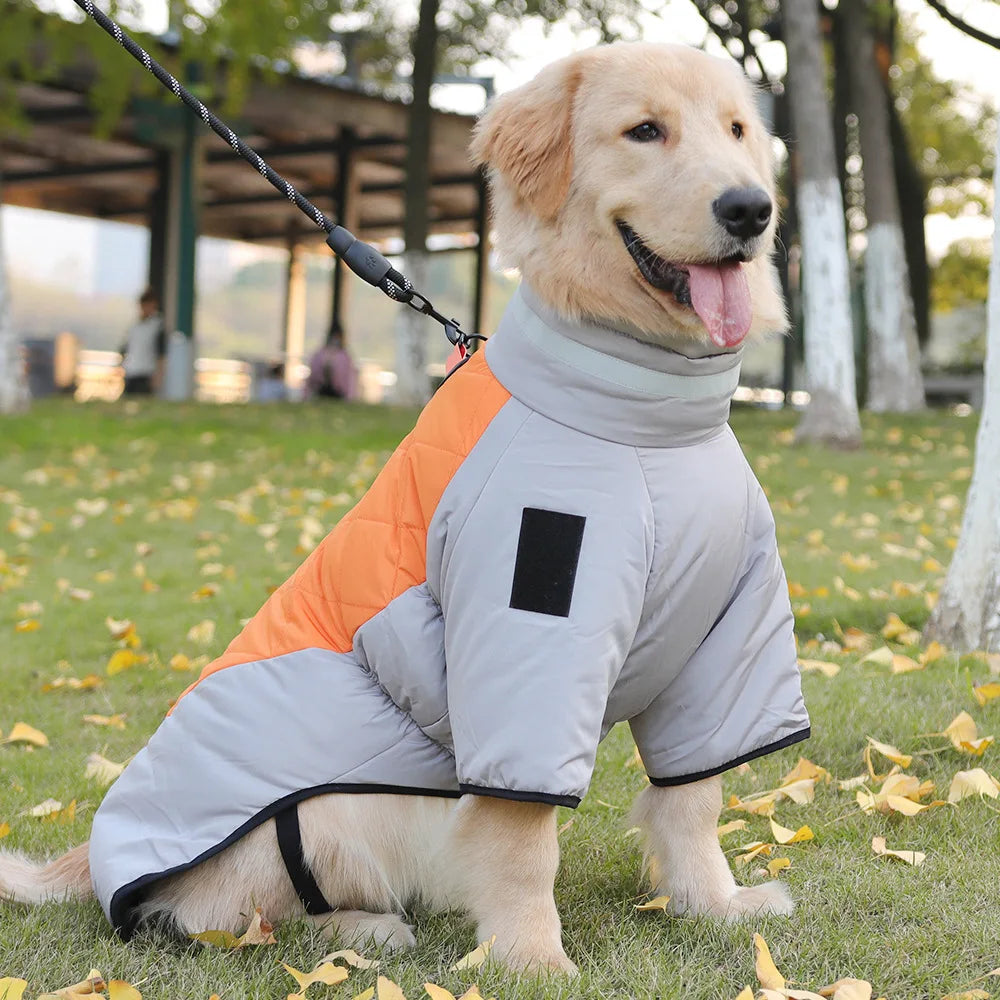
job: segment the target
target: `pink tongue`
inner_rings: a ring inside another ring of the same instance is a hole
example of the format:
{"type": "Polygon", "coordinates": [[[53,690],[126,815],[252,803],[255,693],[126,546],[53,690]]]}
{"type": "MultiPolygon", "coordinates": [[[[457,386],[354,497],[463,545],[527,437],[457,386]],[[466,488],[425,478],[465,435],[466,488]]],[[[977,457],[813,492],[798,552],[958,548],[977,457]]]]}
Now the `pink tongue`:
{"type": "Polygon", "coordinates": [[[690,290],[692,305],[707,329],[713,341],[720,347],[731,347],[740,343],[748,332],[752,319],[752,310],[747,279],[739,263],[716,265],[688,265],[690,290]]]}

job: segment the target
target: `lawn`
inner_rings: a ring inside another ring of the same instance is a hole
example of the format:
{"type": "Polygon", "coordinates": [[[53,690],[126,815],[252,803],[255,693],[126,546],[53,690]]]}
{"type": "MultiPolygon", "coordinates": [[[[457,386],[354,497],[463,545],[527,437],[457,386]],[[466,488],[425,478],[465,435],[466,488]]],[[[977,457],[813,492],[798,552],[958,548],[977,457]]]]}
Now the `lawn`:
{"type": "MultiPolygon", "coordinates": [[[[919,630],[949,561],[971,470],[975,420],[950,416],[866,419],[863,451],[836,453],[792,446],[793,415],[739,411],[732,422],[772,502],[793,598],[802,658],[840,667],[803,674],[814,734],[809,742],[728,774],[724,792],[740,799],[777,787],[802,754],[834,777],[804,784],[813,801],[778,798],[773,818],[792,831],[808,824],[814,838],[739,862],[749,843],[774,840],[767,816],[732,808],[721,819],[747,822],[722,840],[742,881],[761,880],[766,862],[786,857],[792,864],[779,872],[799,904],[791,919],[761,918],[734,927],[634,910],[646,891],[627,806],[644,783],[627,730],[619,727],[603,745],[591,791],[577,812],[561,811],[563,863],[557,887],[567,952],[581,967],[580,979],[511,978],[492,965],[460,973],[447,968],[476,944],[471,926],[458,915],[415,913],[419,948],[383,962],[380,971],[417,999],[428,979],[459,994],[475,980],[486,998],[641,998],[730,1000],[755,978],[753,932],[765,937],[777,966],[797,988],[818,989],[844,976],[867,980],[888,1000],[919,1000],[977,988],[1000,990],[998,937],[1000,850],[997,801],[976,796],[909,815],[861,811],[856,795],[881,790],[862,758],[869,736],[913,756],[904,772],[935,785],[921,801],[946,799],[955,772],[978,767],[1000,772],[996,746],[977,757],[937,735],[964,710],[987,736],[1000,731],[1000,699],[979,705],[972,684],[991,680],[986,656],[925,655],[916,635],[890,625],[896,674],[885,653],[865,663],[866,650],[886,645],[881,632],[892,614],[919,630]],[[927,855],[920,868],[872,854],[872,838],[927,855]],[[843,789],[837,781],[863,775],[864,787],[843,789]]],[[[122,763],[138,750],[204,659],[220,653],[240,626],[360,495],[413,420],[413,413],[355,406],[214,408],[191,405],[77,406],[62,400],[39,402],[29,416],[4,420],[0,428],[0,728],[4,737],[21,721],[47,734],[48,746],[0,745],[0,836],[3,848],[54,854],[85,840],[104,786],[84,773],[89,754],[122,763]],[[105,621],[132,621],[142,645],[123,656],[105,621]],[[28,812],[50,798],[63,808],[43,819],[28,812]]],[[[112,935],[95,903],[28,908],[0,904],[0,975],[26,978],[28,997],[83,979],[91,967],[136,985],[146,999],[283,998],[295,988],[279,961],[307,970],[328,948],[301,924],[278,928],[277,945],[230,952],[147,933],[125,946],[112,935]]],[[[344,986],[311,986],[309,996],[350,999],[375,983],[375,972],[355,969],[344,986]]],[[[893,765],[876,751],[870,761],[880,779],[893,765]]]]}

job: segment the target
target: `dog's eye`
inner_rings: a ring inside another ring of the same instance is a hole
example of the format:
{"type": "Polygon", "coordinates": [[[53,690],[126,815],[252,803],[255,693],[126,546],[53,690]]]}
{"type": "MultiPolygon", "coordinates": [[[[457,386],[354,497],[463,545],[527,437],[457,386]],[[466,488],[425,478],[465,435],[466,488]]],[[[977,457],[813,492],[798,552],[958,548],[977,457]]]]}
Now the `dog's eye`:
{"type": "Polygon", "coordinates": [[[645,122],[634,127],[626,132],[627,137],[638,142],[650,142],[660,138],[662,133],[656,125],[650,122],[645,122]]]}
{"type": "Polygon", "coordinates": [[[738,122],[733,122],[731,126],[731,131],[737,140],[742,140],[744,133],[744,128],[742,124],[738,122]]]}

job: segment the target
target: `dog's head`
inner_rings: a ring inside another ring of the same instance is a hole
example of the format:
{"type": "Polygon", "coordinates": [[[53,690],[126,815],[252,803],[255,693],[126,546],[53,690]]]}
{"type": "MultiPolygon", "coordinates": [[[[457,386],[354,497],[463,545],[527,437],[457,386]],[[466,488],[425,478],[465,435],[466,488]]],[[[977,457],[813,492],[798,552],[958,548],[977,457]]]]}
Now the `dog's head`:
{"type": "Polygon", "coordinates": [[[736,65],[683,46],[642,43],[616,44],[587,50],[550,65],[531,82],[500,97],[481,118],[471,147],[475,161],[489,166],[499,246],[509,264],[518,267],[537,293],[560,313],[629,327],[653,342],[688,338],[730,349],[748,337],[786,329],[787,320],[771,256],[777,216],[771,141],[757,110],[751,85],[736,65]]]}

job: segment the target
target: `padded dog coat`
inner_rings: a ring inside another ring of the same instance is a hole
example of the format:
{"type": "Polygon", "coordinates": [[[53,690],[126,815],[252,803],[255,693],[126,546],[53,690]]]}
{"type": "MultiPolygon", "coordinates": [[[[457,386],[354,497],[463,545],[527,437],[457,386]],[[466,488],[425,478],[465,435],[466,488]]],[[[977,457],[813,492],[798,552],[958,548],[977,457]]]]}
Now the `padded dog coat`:
{"type": "Polygon", "coordinates": [[[808,737],[789,601],[768,504],[726,421],[739,374],[739,352],[693,360],[602,328],[560,320],[522,286],[489,343],[446,380],[366,494],[194,684],[109,791],[96,814],[89,848],[94,889],[113,925],[128,935],[146,886],[209,857],[294,802],[325,792],[393,792],[454,796],[467,792],[575,807],[588,788],[599,742],[616,722],[628,721],[651,782],[669,786],[704,778],[808,737]]]}

